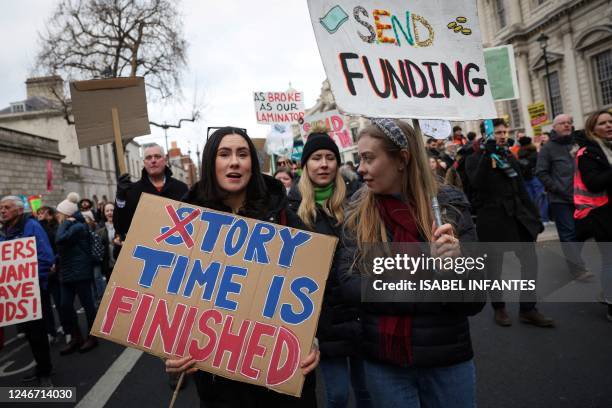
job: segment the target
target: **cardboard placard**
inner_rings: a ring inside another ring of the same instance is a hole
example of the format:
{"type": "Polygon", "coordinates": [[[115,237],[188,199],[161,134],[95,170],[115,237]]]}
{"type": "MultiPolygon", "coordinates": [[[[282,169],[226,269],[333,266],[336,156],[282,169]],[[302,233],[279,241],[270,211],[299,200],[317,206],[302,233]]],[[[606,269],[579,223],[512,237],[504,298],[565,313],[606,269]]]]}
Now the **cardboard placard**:
{"type": "Polygon", "coordinates": [[[177,358],[190,355],[199,362],[195,365],[200,369],[235,380],[261,385],[282,393],[300,396],[304,378],[298,365],[310,352],[317,325],[326,282],[336,245],[336,238],[298,230],[215,211],[143,193],[121,253],[105,292],[92,331],[94,335],[162,357],[177,358]]]}
{"type": "Polygon", "coordinates": [[[0,327],[21,323],[42,318],[42,309],[38,276],[38,269],[36,243],[35,237],[29,237],[0,242],[0,327]]]}
{"type": "Polygon", "coordinates": [[[292,91],[294,92],[254,92],[254,106],[258,124],[295,123],[304,117],[304,101],[302,92],[292,91]]]}
{"type": "Polygon", "coordinates": [[[300,126],[301,135],[305,144],[308,136],[313,127],[324,127],[327,129],[328,133],[336,143],[342,152],[343,151],[353,146],[353,141],[348,124],[348,118],[341,114],[336,110],[332,110],[330,111],[322,112],[311,115],[305,117],[303,122],[300,126]]]}
{"type": "Polygon", "coordinates": [[[132,78],[123,78],[101,79],[71,82],[70,87],[72,103],[72,110],[74,117],[78,143],[81,148],[109,143],[115,141],[113,126],[112,109],[116,108],[118,114],[121,139],[132,139],[136,137],[150,134],[144,78],[140,77],[132,78]]]}
{"type": "Polygon", "coordinates": [[[401,0],[388,0],[374,3],[352,0],[308,0],[310,16],[323,64],[339,110],[350,115],[365,115],[375,117],[463,120],[493,118],[497,116],[484,62],[482,43],[475,0],[416,0],[408,2],[401,0]]]}

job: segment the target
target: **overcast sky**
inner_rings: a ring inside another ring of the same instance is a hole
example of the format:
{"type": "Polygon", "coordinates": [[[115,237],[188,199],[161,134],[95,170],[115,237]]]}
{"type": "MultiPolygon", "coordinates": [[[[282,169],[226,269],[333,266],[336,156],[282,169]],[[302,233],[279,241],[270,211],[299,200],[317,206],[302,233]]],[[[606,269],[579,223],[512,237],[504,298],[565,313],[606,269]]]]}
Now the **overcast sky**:
{"type": "MultiPolygon", "coordinates": [[[[252,137],[265,137],[269,127],[256,124],[252,95],[252,91],[284,91],[290,86],[304,93],[306,107],[311,107],[317,100],[325,75],[316,44],[305,0],[270,0],[262,1],[234,0],[220,1],[184,0],[179,3],[179,8],[184,17],[185,38],[188,42],[188,68],[182,76],[184,104],[149,104],[149,119],[155,121],[172,123],[183,117],[189,117],[196,86],[198,98],[207,104],[202,119],[196,124],[184,123],[181,130],[169,130],[169,140],[177,140],[184,151],[190,146],[195,153],[196,143],[202,148],[207,126],[233,125],[247,128],[252,137]]],[[[25,99],[25,80],[32,71],[35,57],[39,48],[38,32],[42,30],[58,1],[50,0],[21,0],[17,1],[2,1],[0,17],[0,53],[2,60],[0,67],[0,110],[12,102],[25,99]]],[[[152,127],[153,136],[139,139],[146,142],[156,139],[160,144],[164,143],[163,130],[152,127]]]]}

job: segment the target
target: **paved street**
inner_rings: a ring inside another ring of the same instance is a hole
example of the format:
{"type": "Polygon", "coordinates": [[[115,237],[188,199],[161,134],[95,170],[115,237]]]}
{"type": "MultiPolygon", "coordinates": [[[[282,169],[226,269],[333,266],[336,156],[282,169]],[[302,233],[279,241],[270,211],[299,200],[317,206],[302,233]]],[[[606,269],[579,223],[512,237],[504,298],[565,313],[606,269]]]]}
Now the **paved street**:
{"type": "MultiPolygon", "coordinates": [[[[518,322],[518,304],[508,305],[515,324],[508,329],[495,326],[491,309],[488,305],[481,313],[472,319],[472,336],[476,355],[478,402],[480,407],[510,408],[521,407],[561,407],[602,408],[611,407],[612,395],[609,372],[612,365],[612,323],[605,320],[605,307],[598,303],[547,303],[540,306],[541,311],[555,319],[558,326],[552,330],[526,326],[518,322]]],[[[52,345],[52,358],[55,366],[53,380],[56,386],[77,386],[78,407],[131,407],[137,400],[140,407],[167,407],[172,395],[161,360],[102,340],[100,346],[89,353],[59,356],[60,344],[52,345]]],[[[5,346],[0,352],[0,386],[21,386],[21,376],[33,362],[26,339],[17,339],[15,327],[7,327],[5,346]]],[[[197,407],[198,400],[193,382],[189,381],[186,389],[181,392],[176,407],[197,407]]],[[[599,290],[599,283],[595,281],[577,285],[595,298],[599,290]]],[[[541,265],[540,276],[555,272],[556,265],[541,265]]],[[[514,257],[506,256],[505,264],[517,271],[518,265],[514,257]]],[[[592,254],[584,252],[590,267],[595,268],[592,254]]],[[[84,314],[80,316],[84,327],[84,314]]]]}

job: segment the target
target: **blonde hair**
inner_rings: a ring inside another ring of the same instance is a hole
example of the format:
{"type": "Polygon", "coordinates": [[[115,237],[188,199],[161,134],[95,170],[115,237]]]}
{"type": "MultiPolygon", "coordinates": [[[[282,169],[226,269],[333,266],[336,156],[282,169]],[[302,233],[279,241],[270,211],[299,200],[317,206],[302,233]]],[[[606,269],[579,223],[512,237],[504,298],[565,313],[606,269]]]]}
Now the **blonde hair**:
{"type": "MultiPolygon", "coordinates": [[[[432,237],[433,215],[431,209],[431,198],[437,194],[437,184],[430,169],[422,138],[411,126],[402,121],[395,121],[407,138],[409,159],[406,165],[406,169],[401,176],[401,198],[410,205],[420,234],[429,242],[432,237]]],[[[386,228],[377,208],[375,195],[369,188],[364,188],[359,191],[357,199],[353,200],[348,208],[345,227],[349,234],[356,239],[358,248],[363,256],[367,250],[364,244],[379,242],[388,242],[386,228]]],[[[402,160],[401,149],[396,145],[376,126],[370,125],[363,129],[358,135],[357,140],[364,136],[369,136],[379,141],[386,154],[397,160],[402,160]]]]}
{"type": "MultiPolygon", "coordinates": [[[[316,219],[317,211],[315,199],[314,186],[308,174],[307,162],[298,183],[298,188],[301,195],[301,202],[297,212],[298,216],[308,228],[313,229],[316,219]]],[[[343,224],[344,218],[344,205],[346,194],[346,187],[344,181],[338,167],[340,163],[336,169],[336,175],[334,181],[334,190],[331,197],[327,200],[322,207],[326,214],[332,217],[337,221],[337,225],[343,224]]]]}

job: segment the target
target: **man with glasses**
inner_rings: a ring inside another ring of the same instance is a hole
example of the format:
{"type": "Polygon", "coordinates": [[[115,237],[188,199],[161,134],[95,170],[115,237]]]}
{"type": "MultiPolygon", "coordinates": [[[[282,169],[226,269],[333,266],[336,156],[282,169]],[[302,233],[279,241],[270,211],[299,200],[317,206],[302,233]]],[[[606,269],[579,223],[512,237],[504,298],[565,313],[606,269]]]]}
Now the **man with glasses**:
{"type": "Polygon", "coordinates": [[[550,134],[550,142],[542,146],[537,158],[536,175],[545,187],[548,194],[550,208],[566,260],[573,278],[579,281],[586,281],[594,276],[592,272],[588,271],[581,256],[582,244],[577,237],[574,219],[573,183],[575,167],[575,156],[578,150],[578,140],[576,140],[572,116],[565,114],[560,114],[553,119],[553,129],[550,134]]]}
{"type": "MultiPolygon", "coordinates": [[[[148,193],[179,201],[188,191],[188,185],[172,177],[172,173],[167,164],[164,150],[159,144],[151,144],[144,148],[144,166],[140,180],[132,184],[129,173],[121,175],[118,180],[114,214],[113,220],[116,236],[114,241],[115,245],[121,245],[125,239],[142,193],[148,193]]],[[[169,374],[169,384],[172,389],[176,388],[178,380],[177,375],[169,374]]]]}

